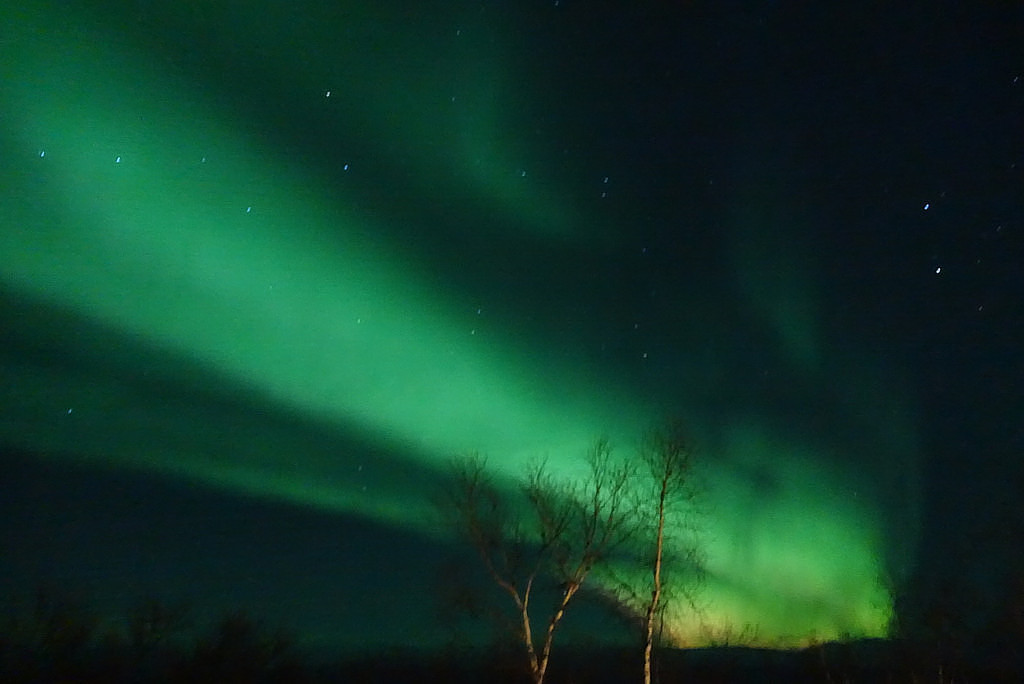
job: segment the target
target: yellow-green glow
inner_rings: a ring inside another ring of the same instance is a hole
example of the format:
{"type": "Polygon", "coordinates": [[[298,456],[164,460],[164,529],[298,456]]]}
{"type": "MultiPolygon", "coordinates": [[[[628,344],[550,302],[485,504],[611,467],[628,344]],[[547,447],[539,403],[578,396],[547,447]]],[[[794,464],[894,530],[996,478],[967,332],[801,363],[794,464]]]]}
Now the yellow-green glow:
{"type": "Polygon", "coordinates": [[[843,634],[876,635],[888,619],[889,600],[879,583],[879,562],[884,551],[879,536],[880,522],[867,502],[860,500],[858,489],[866,484],[853,477],[845,482],[834,469],[825,469],[795,444],[773,444],[771,452],[764,452],[765,443],[736,444],[730,453],[743,456],[718,472],[712,487],[723,495],[715,498],[715,515],[725,510],[731,535],[707,540],[710,571],[709,594],[718,623],[741,627],[747,624],[758,626],[758,637],[769,642],[807,639],[808,633],[792,632],[792,614],[799,613],[813,617],[817,638],[834,638],[843,634]],[[749,577],[758,577],[757,592],[750,592],[749,577]],[[766,472],[764,463],[773,464],[766,472]]]}
{"type": "MultiPolygon", "coordinates": [[[[37,10],[34,16],[0,16],[10,36],[1,46],[5,165],[0,214],[0,286],[43,310],[77,316],[129,348],[192,370],[259,406],[277,406],[275,417],[239,416],[237,426],[211,424],[188,402],[167,397],[145,365],[111,348],[103,360],[124,373],[74,373],[24,362],[3,369],[8,384],[63,403],[37,406],[12,394],[0,435],[6,444],[195,479],[231,490],[363,515],[435,535],[421,476],[437,476],[451,454],[479,449],[511,480],[531,458],[547,455],[553,467],[570,473],[594,436],[605,434],[626,451],[663,404],[683,405],[707,445],[707,618],[713,629],[753,625],[764,643],[785,645],[847,633],[878,635],[886,623],[890,604],[879,583],[890,542],[872,475],[911,467],[914,445],[909,424],[896,409],[862,429],[864,440],[828,439],[808,416],[819,407],[813,395],[786,416],[767,399],[739,401],[746,387],[730,375],[731,359],[691,359],[684,348],[672,362],[707,380],[667,397],[648,396],[620,381],[620,374],[568,352],[555,364],[542,346],[545,329],[523,330],[482,317],[471,297],[440,284],[430,262],[392,238],[391,219],[365,211],[364,186],[387,178],[362,176],[358,165],[330,179],[303,164],[208,92],[188,84],[169,64],[55,12],[37,10]],[[333,452],[336,443],[288,429],[282,416],[355,435],[385,452],[391,469],[378,469],[362,454],[333,452]],[[870,452],[872,465],[863,471],[860,455],[870,452]]],[[[385,94],[378,89],[395,64],[363,55],[342,69],[311,65],[281,47],[295,38],[252,11],[238,52],[250,55],[257,45],[280,49],[277,74],[312,99],[328,88],[349,96],[340,128],[373,128],[382,168],[391,169],[407,156],[414,187],[413,205],[448,195],[469,206],[487,231],[498,214],[538,250],[551,245],[586,255],[595,249],[582,236],[602,219],[566,202],[537,165],[545,157],[517,135],[509,111],[530,94],[504,72],[501,51],[477,52],[455,84],[425,85],[441,75],[410,72],[385,94]],[[395,91],[420,102],[436,90],[436,107],[396,109],[395,91]]],[[[768,352],[823,386],[829,352],[815,329],[813,294],[798,276],[759,287],[770,276],[745,270],[741,290],[753,311],[752,336],[768,321],[768,352]]],[[[852,370],[839,374],[848,386],[829,385],[830,411],[860,416],[880,405],[900,406],[883,384],[869,386],[852,370]]],[[[393,36],[402,64],[423,62],[432,45],[416,48],[420,27],[406,26],[393,36]]],[[[681,642],[695,643],[703,632],[685,612],[672,621],[681,642]]],[[[760,255],[738,250],[737,264],[757,262],[760,255]]],[[[77,351],[75,338],[50,341],[77,351]]],[[[410,228],[430,232],[428,220],[410,228]]]]}

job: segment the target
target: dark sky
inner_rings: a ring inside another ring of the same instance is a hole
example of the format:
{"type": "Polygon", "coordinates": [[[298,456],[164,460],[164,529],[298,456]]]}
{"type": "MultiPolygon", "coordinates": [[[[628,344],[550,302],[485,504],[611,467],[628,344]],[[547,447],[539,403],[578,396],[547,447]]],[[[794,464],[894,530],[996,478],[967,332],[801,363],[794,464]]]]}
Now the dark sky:
{"type": "MultiPolygon", "coordinates": [[[[505,485],[538,456],[572,477],[589,442],[603,433],[626,455],[652,421],[680,415],[693,427],[709,489],[707,628],[756,625],[766,643],[796,643],[810,635],[879,634],[890,611],[882,575],[923,592],[949,575],[990,586],[1014,553],[1003,535],[1022,487],[1021,262],[1024,244],[1024,10],[1009,3],[870,4],[860,7],[790,3],[512,3],[81,3],[73,9],[42,1],[0,11],[0,361],[0,579],[15,597],[42,583],[85,595],[112,611],[149,594],[192,603],[211,613],[237,606],[287,623],[324,648],[359,650],[399,643],[438,644],[431,597],[439,567],[460,557],[429,508],[451,454],[484,451],[505,485]]],[[[680,614],[675,623],[683,641],[700,632],[694,618],[680,614]]]]}

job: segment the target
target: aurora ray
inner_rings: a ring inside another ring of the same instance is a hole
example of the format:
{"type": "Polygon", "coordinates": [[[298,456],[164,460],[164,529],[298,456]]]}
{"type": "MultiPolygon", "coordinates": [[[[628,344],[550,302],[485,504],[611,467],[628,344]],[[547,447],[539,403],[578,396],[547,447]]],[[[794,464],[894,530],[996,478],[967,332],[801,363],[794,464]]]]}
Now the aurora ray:
{"type": "MultiPolygon", "coordinates": [[[[732,355],[679,334],[683,342],[650,362],[665,364],[665,382],[640,385],[586,348],[585,331],[564,330],[543,319],[524,329],[528,305],[510,296],[495,308],[397,237],[433,230],[427,219],[439,190],[457,196],[480,226],[494,226],[493,216],[519,229],[491,233],[489,246],[510,254],[526,245],[548,264],[575,258],[613,272],[620,254],[607,247],[608,222],[532,177],[548,178],[544,152],[506,134],[501,112],[531,93],[492,92],[502,65],[497,50],[479,56],[486,68],[468,89],[493,94],[456,124],[439,125],[441,110],[411,111],[374,133],[383,160],[364,167],[342,155],[332,173],[297,162],[304,155],[253,130],[258,128],[137,46],[122,44],[50,9],[3,19],[13,37],[0,48],[5,83],[4,192],[0,220],[0,278],[8,296],[40,314],[40,325],[19,317],[5,333],[21,347],[5,353],[3,375],[8,387],[32,387],[33,401],[8,393],[0,440],[20,448],[172,474],[254,494],[367,516],[434,535],[416,477],[437,475],[449,455],[468,450],[486,451],[509,479],[531,458],[547,454],[554,467],[569,470],[594,436],[605,433],[624,448],[665,405],[692,418],[707,448],[712,512],[708,599],[714,625],[758,624],[762,640],[783,644],[844,633],[879,634],[888,616],[887,596],[878,581],[895,548],[914,532],[914,436],[904,405],[862,358],[835,383],[828,362],[851,360],[815,331],[811,278],[797,277],[798,258],[770,288],[746,266],[768,259],[772,248],[737,249],[738,293],[709,303],[698,282],[677,297],[680,309],[746,311],[699,321],[707,338],[744,333],[762,353],[801,382],[783,398],[753,392],[732,355]],[[189,386],[177,376],[186,369],[214,387],[201,401],[235,403],[236,428],[208,424],[200,407],[168,399],[168,388],[189,386]],[[897,526],[882,518],[878,485],[870,480],[879,473],[906,483],[907,505],[897,526]],[[83,356],[107,364],[70,373],[21,350],[36,342],[55,356],[83,356]],[[388,142],[401,147],[429,134],[435,143],[412,150],[413,179],[407,183],[388,142]],[[94,346],[39,330],[62,320],[95,330],[94,346]],[[393,179],[407,225],[387,212],[378,199],[393,179]],[[293,429],[299,420],[347,438],[317,442],[293,429]],[[846,465],[871,449],[871,475],[846,465]],[[883,404],[886,419],[862,425],[859,417],[883,404]],[[54,40],[42,46],[33,38],[46,26],[54,40]],[[266,419],[246,413],[246,406],[270,411],[266,419]],[[824,433],[832,422],[844,425],[835,438],[824,433]],[[435,164],[444,169],[443,182],[430,179],[435,164]],[[529,175],[512,158],[533,160],[529,175]],[[666,380],[692,380],[682,391],[666,380]]],[[[395,104],[380,95],[347,103],[357,113],[339,119],[342,140],[359,138],[350,128],[389,119],[395,104]]],[[[569,309],[579,286],[547,267],[538,287],[569,309]]],[[[306,92],[322,97],[319,77],[288,66],[306,92]]],[[[518,284],[496,279],[480,289],[492,296],[518,284]]],[[[756,219],[744,213],[731,228],[741,236],[756,219]]],[[[416,53],[414,33],[395,38],[400,49],[416,53]]],[[[288,27],[258,39],[288,41],[288,27]]],[[[679,624],[680,638],[697,639],[691,625],[679,624]]]]}

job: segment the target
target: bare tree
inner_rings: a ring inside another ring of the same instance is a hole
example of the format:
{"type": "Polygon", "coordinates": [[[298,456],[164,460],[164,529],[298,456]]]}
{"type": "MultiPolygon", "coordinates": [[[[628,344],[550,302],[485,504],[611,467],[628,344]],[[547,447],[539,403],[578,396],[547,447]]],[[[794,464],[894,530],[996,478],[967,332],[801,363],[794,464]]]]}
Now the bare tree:
{"type": "Polygon", "coordinates": [[[138,656],[149,654],[166,645],[192,625],[189,608],[184,605],[170,605],[154,598],[150,598],[132,608],[128,616],[127,632],[128,644],[138,656]]]}
{"type": "Polygon", "coordinates": [[[555,479],[542,463],[529,470],[522,488],[527,504],[529,525],[486,474],[485,461],[476,455],[454,461],[452,486],[443,504],[453,524],[468,536],[491,578],[514,602],[517,614],[517,633],[525,649],[528,667],[533,683],[542,684],[547,671],[554,635],[568,607],[595,566],[601,563],[636,530],[628,506],[628,486],[634,470],[629,464],[612,461],[609,443],[603,439],[597,441],[588,454],[589,475],[584,481],[574,482],[555,479]],[[539,635],[535,635],[530,610],[537,582],[542,574],[548,574],[560,584],[561,592],[539,635]]]}
{"type": "MultiPolygon", "coordinates": [[[[694,504],[697,493],[693,476],[694,468],[693,447],[681,423],[675,422],[648,432],[640,449],[640,456],[650,475],[653,492],[653,497],[642,497],[638,503],[638,516],[648,521],[651,538],[647,562],[650,568],[650,595],[643,604],[643,684],[650,684],[655,627],[662,615],[665,604],[667,549],[671,547],[672,565],[691,573],[690,579],[700,582],[702,562],[699,549],[693,538],[694,521],[686,518],[694,512],[694,504]]],[[[693,587],[679,586],[684,598],[694,605],[693,587]]]]}

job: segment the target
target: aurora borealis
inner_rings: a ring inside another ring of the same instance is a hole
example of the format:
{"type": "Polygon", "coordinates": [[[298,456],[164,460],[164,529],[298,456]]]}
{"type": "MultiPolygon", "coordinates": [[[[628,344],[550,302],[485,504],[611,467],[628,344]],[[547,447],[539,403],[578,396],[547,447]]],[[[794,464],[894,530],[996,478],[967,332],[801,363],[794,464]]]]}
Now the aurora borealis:
{"type": "MultiPolygon", "coordinates": [[[[36,1],[1,11],[0,322],[1,444],[48,469],[75,468],[199,489],[209,496],[318,518],[327,538],[371,525],[394,537],[397,572],[388,589],[407,614],[402,624],[376,623],[363,642],[379,646],[428,631],[429,617],[408,568],[435,564],[449,541],[431,513],[430,496],[452,454],[483,451],[510,485],[529,460],[544,456],[559,473],[574,473],[589,441],[605,433],[622,454],[659,418],[682,415],[695,429],[706,485],[707,613],[700,622],[684,610],[673,623],[684,644],[752,624],[759,643],[784,646],[847,635],[882,636],[892,610],[886,580],[903,578],[917,564],[925,497],[926,396],[898,341],[879,343],[872,296],[856,289],[861,278],[891,292],[891,281],[855,265],[858,195],[820,171],[855,147],[838,124],[810,143],[792,121],[845,107],[793,100],[802,86],[779,76],[793,57],[760,34],[758,14],[681,17],[673,40],[649,27],[677,63],[656,61],[658,41],[615,46],[604,17],[568,3],[537,3],[514,10],[484,3],[235,3],[86,3],[72,10],[36,1]]],[[[281,572],[277,612],[319,590],[354,596],[377,591],[357,543],[345,543],[345,568],[315,569],[282,535],[261,541],[281,572]]],[[[890,177],[893,230],[911,230],[943,208],[940,184],[913,190],[890,177]]],[[[34,573],[74,584],[70,558],[23,548],[12,534],[7,548],[22,558],[4,574],[21,582],[34,573]]],[[[338,615],[338,624],[314,627],[342,641],[358,616],[338,615]]],[[[114,545],[106,552],[121,574],[132,551],[114,545]]],[[[931,283],[939,268],[925,259],[912,267],[931,283]]],[[[223,565],[233,564],[232,543],[224,544],[223,565]]]]}

